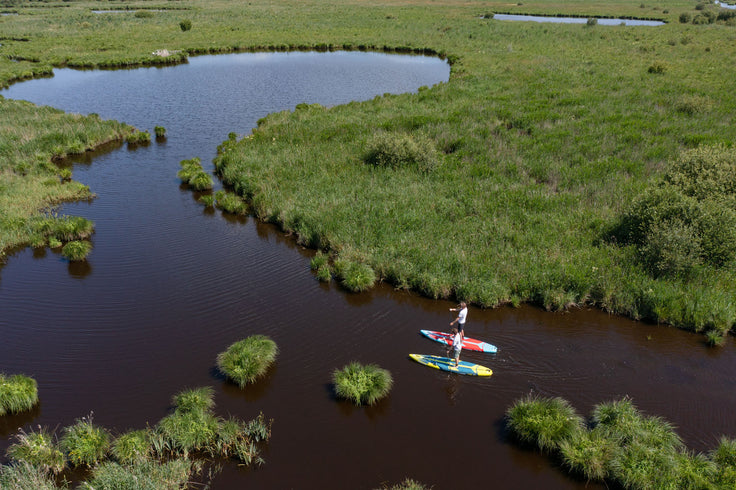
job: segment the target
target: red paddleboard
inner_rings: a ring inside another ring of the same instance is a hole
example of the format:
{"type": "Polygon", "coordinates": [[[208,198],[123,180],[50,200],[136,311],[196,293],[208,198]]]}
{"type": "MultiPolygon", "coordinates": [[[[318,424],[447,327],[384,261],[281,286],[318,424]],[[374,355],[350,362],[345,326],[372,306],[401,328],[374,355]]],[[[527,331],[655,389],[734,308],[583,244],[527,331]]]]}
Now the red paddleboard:
{"type": "MultiPolygon", "coordinates": [[[[491,353],[497,353],[497,347],[491,344],[475,339],[465,337],[463,341],[463,349],[491,353]]],[[[433,340],[444,344],[450,346],[452,345],[453,338],[452,334],[438,331],[421,330],[420,332],[425,336],[433,340]]]]}

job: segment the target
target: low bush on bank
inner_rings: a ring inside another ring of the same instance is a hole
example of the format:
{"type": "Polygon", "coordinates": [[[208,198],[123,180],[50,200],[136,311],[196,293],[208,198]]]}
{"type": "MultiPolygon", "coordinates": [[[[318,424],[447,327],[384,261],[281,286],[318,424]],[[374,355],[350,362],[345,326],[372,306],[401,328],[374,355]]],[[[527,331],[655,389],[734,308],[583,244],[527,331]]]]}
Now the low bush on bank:
{"type": "Polygon", "coordinates": [[[7,376],[0,372],[0,416],[7,414],[17,413],[29,410],[38,402],[38,397],[37,382],[32,378],[19,374],[7,376]]]}
{"type": "Polygon", "coordinates": [[[353,402],[357,405],[372,405],[389,394],[393,383],[393,379],[389,371],[381,368],[374,364],[362,365],[357,362],[352,362],[342,369],[333,371],[333,381],[336,395],[341,398],[347,399],[353,402]]]}
{"type": "Polygon", "coordinates": [[[687,450],[671,424],[661,418],[642,415],[628,398],[595,406],[587,428],[566,400],[528,396],[516,402],[507,412],[507,427],[516,439],[534,444],[558,460],[573,474],[586,479],[631,489],[672,488],[732,488],[736,480],[736,442],[723,438],[717,449],[708,455],[691,453],[687,450]]]}
{"type": "Polygon", "coordinates": [[[233,344],[217,356],[217,365],[220,370],[229,379],[242,388],[263,376],[275,360],[278,353],[278,347],[274,341],[264,335],[254,335],[233,344]]]}
{"type": "Polygon", "coordinates": [[[46,430],[39,427],[38,431],[27,432],[20,430],[16,436],[16,442],[10,445],[7,451],[7,456],[14,461],[28,464],[43,471],[45,473],[59,474],[65,468],[66,460],[64,453],[60,450],[53,434],[51,434],[46,430]]]}
{"type": "Polygon", "coordinates": [[[110,447],[110,433],[105,429],[93,424],[92,415],[78,419],[74,425],[66,427],[63,435],[60,441],[60,447],[65,453],[69,462],[74,466],[94,466],[104,459],[110,447]]]}
{"type": "Polygon", "coordinates": [[[71,241],[62,247],[62,255],[72,262],[85,260],[91,251],[92,247],[91,243],[87,241],[71,241]]]}

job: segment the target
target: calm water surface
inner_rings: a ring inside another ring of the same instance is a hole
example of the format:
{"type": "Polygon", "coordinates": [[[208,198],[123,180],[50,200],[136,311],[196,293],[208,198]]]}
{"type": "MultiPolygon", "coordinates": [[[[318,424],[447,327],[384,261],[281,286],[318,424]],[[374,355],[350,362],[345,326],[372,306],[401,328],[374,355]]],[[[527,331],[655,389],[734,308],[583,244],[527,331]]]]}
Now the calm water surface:
{"type": "Polygon", "coordinates": [[[168,129],[167,141],[133,149],[118,146],[74,162],[74,178],[90,186],[98,196],[93,202],[65,205],[60,212],[94,219],[93,251],[86,265],[68,264],[56,251],[24,249],[11,256],[0,272],[0,371],[32,375],[39,383],[40,405],[30,413],[0,418],[0,451],[3,455],[17,427],[62,427],[93,411],[95,421],[117,432],[153,425],[169,412],[171,395],[189,387],[214,386],[217,413],[249,419],[261,412],[274,419],[273,437],[262,453],[267,464],[251,470],[227,463],[212,488],[373,488],[410,477],[439,489],[478,487],[568,489],[602,488],[569,479],[542,456],[509,443],[503,430],[503,413],[514,400],[530,392],[567,398],[586,416],[596,403],[629,395],[643,411],[670,419],[693,450],[713,449],[720,434],[736,435],[735,350],[732,342],[717,351],[703,347],[700,337],[664,327],[647,326],[590,310],[554,315],[531,308],[470,311],[467,333],[500,346],[497,356],[465,352],[462,358],[492,367],[494,375],[487,379],[447,375],[409,361],[408,353],[442,354],[442,348],[418,334],[421,328],[444,329],[453,318],[446,301],[433,301],[380,286],[366,294],[347,294],[336,286],[320,284],[309,269],[310,253],[270,226],[205,211],[176,178],[180,160],[198,156],[209,169],[218,144],[232,131],[246,135],[266,113],[292,109],[300,102],[334,105],[387,93],[408,92],[449,79],[448,64],[436,59],[361,53],[281,53],[193,57],[188,65],[119,71],[56,70],[54,78],[23,82],[0,94],[81,113],[93,112],[147,129],[160,124],[168,129]],[[242,391],[224,382],[215,371],[215,357],[231,343],[253,334],[267,334],[279,344],[280,356],[267,378],[242,391]],[[354,360],[390,369],[396,383],[389,397],[371,408],[357,408],[332,396],[331,372],[354,360]],[[452,471],[459,461],[465,470],[452,471]]]}
{"type": "MultiPolygon", "coordinates": [[[[497,20],[512,21],[528,21],[544,23],[586,24],[588,19],[579,17],[566,17],[544,16],[539,16],[519,14],[494,14],[493,19],[497,20]]],[[[666,24],[661,21],[611,18],[596,18],[598,25],[616,25],[639,26],[658,26],[666,24]]]]}

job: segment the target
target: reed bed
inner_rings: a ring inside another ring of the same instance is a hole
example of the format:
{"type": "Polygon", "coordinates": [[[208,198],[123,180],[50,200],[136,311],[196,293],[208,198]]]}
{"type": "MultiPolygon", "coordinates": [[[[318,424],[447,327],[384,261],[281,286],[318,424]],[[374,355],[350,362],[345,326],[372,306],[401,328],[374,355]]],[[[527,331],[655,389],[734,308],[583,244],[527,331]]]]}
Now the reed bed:
{"type": "Polygon", "coordinates": [[[587,425],[564,399],[527,396],[514,403],[507,411],[507,426],[512,436],[520,441],[533,444],[560,462],[571,474],[588,480],[630,489],[667,488],[732,488],[736,480],[736,444],[733,440],[722,438],[717,449],[708,454],[694,453],[687,450],[672,425],[662,418],[642,414],[628,398],[596,405],[587,425]]]}

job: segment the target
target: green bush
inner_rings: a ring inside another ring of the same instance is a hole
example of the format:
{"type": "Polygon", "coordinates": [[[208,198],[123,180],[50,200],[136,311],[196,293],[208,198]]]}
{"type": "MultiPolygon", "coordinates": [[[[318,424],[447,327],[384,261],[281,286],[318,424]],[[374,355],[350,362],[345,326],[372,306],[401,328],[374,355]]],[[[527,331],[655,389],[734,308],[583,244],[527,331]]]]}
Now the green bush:
{"type": "Polygon", "coordinates": [[[388,395],[393,383],[393,379],[389,371],[381,368],[373,364],[363,366],[359,363],[353,361],[342,369],[333,371],[333,381],[335,388],[336,396],[353,401],[357,405],[367,404],[372,405],[382,398],[388,395]]]}
{"type": "Polygon", "coordinates": [[[114,458],[119,462],[123,464],[127,464],[140,463],[149,459],[151,454],[150,432],[146,430],[134,430],[121,435],[115,439],[112,445],[111,452],[114,458]]]}
{"type": "Polygon", "coordinates": [[[91,251],[92,247],[91,243],[87,241],[72,241],[63,246],[62,251],[62,255],[71,261],[81,261],[85,260],[91,251]]]}
{"type": "Polygon", "coordinates": [[[134,17],[137,18],[151,18],[154,16],[153,12],[146,10],[139,10],[135,12],[134,17]]]}
{"type": "Polygon", "coordinates": [[[60,473],[65,467],[66,463],[64,453],[56,446],[53,436],[44,429],[39,428],[39,431],[27,433],[22,430],[16,435],[17,442],[11,444],[7,450],[7,454],[10,459],[19,462],[27,463],[46,472],[50,472],[56,474],[60,473]]]}
{"type": "Polygon", "coordinates": [[[180,21],[179,25],[181,30],[184,32],[191,30],[192,26],[192,24],[191,20],[187,19],[180,21]]]}
{"type": "Polygon", "coordinates": [[[370,266],[366,264],[339,259],[335,261],[335,271],[341,285],[350,292],[361,292],[370,289],[376,283],[376,275],[374,271],[370,266]]]}
{"type": "Polygon", "coordinates": [[[268,337],[261,335],[254,335],[231,345],[228,349],[217,356],[217,366],[228,378],[242,388],[263,376],[274,361],[278,352],[277,344],[268,337]]]}
{"type": "Polygon", "coordinates": [[[507,424],[512,434],[521,441],[535,445],[544,451],[556,451],[562,442],[570,439],[583,428],[583,420],[566,400],[559,398],[545,398],[529,395],[515,403],[506,411],[507,424]]]}
{"type": "Polygon", "coordinates": [[[17,413],[29,410],[38,402],[37,382],[32,378],[19,374],[8,376],[0,372],[0,416],[7,414],[17,413]]]}
{"type": "Polygon", "coordinates": [[[92,421],[92,416],[77,419],[74,425],[65,428],[63,437],[61,438],[60,445],[61,449],[66,453],[67,458],[72,465],[77,466],[94,466],[100,462],[105,456],[110,446],[110,437],[108,432],[103,428],[95,426],[92,421]]]}
{"type": "Polygon", "coordinates": [[[420,135],[411,135],[400,133],[377,132],[368,143],[368,149],[364,157],[364,161],[371,165],[396,169],[401,168],[413,168],[423,172],[429,172],[435,169],[439,164],[439,157],[432,141],[420,135]]]}
{"type": "Polygon", "coordinates": [[[692,17],[690,13],[688,12],[682,12],[679,17],[679,22],[685,24],[689,23],[690,22],[692,17]]]}

